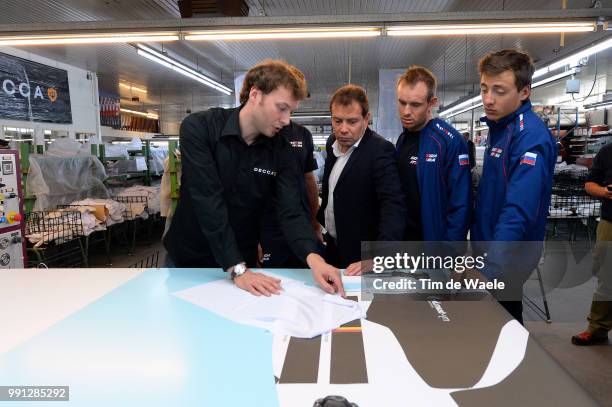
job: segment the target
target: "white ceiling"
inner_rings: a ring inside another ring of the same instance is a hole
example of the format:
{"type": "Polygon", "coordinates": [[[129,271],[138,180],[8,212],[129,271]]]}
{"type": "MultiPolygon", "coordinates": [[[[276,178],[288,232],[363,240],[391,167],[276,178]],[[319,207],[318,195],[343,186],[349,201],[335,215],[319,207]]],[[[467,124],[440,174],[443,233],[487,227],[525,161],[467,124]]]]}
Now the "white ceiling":
{"type": "MultiPolygon", "coordinates": [[[[352,82],[362,85],[369,91],[373,110],[377,104],[378,70],[382,68],[403,68],[415,63],[427,66],[437,75],[440,84],[438,91],[441,100],[447,104],[470,92],[477,80],[475,63],[488,51],[505,47],[517,47],[529,51],[536,61],[549,61],[556,58],[559,47],[559,36],[513,36],[491,35],[471,38],[398,38],[388,37],[331,41],[327,40],[242,42],[178,42],[165,45],[151,44],[232,88],[234,73],[245,70],[265,58],[282,58],[295,65],[305,73],[312,97],[302,104],[302,110],[325,110],[331,93],[349,80],[349,62],[352,82]]],[[[194,111],[213,106],[234,104],[234,95],[228,97],[139,56],[131,45],[120,44],[99,46],[61,46],[28,48],[31,52],[99,73],[101,90],[119,93],[129,99],[129,92],[118,86],[119,80],[149,89],[147,96],[134,92],[141,100],[135,107],[159,109],[164,122],[180,122],[187,109],[194,111]]],[[[47,22],[172,19],[180,17],[176,0],[1,0],[0,5],[0,24],[29,24],[47,22]]],[[[559,10],[561,1],[505,0],[446,1],[440,0],[399,1],[343,0],[256,0],[268,16],[306,16],[347,14],[425,12],[466,12],[476,14],[482,11],[509,10],[559,10]]],[[[592,42],[606,33],[566,34],[566,49],[592,42]]],[[[590,1],[568,1],[568,8],[589,8],[590,1]]],[[[612,7],[612,0],[602,2],[603,7],[612,7]]]]}

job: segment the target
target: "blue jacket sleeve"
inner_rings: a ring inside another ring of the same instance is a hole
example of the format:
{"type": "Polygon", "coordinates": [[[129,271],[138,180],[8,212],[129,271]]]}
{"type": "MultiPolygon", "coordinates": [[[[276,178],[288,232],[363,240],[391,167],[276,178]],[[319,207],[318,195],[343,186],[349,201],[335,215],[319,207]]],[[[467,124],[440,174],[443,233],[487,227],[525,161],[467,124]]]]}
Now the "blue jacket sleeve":
{"type": "Polygon", "coordinates": [[[551,152],[546,139],[550,134],[537,134],[541,129],[530,130],[526,128],[518,134],[519,139],[510,152],[505,201],[494,232],[494,241],[517,241],[524,240],[525,233],[535,226],[541,207],[541,201],[548,191],[546,191],[548,181],[553,175],[549,166],[551,152]]]}
{"type": "Polygon", "coordinates": [[[467,144],[460,134],[456,134],[447,151],[446,174],[446,179],[448,202],[446,220],[447,240],[452,241],[457,241],[466,240],[471,220],[472,198],[472,182],[469,159],[469,153],[467,144]]]}

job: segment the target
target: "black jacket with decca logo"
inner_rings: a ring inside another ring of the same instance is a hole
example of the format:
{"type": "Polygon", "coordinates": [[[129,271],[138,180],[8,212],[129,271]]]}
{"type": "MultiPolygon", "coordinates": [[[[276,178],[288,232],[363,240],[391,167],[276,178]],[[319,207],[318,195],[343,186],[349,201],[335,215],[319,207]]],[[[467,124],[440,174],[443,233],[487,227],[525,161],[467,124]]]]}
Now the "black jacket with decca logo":
{"type": "Polygon", "coordinates": [[[298,173],[290,144],[285,138],[276,136],[271,138],[262,135],[253,143],[247,146],[241,135],[239,121],[239,108],[230,109],[215,108],[192,114],[185,118],[180,129],[180,145],[182,170],[180,196],[171,225],[163,240],[166,250],[179,267],[221,267],[226,269],[245,260],[250,267],[255,265],[261,222],[265,205],[270,199],[275,201],[282,230],[291,248],[300,259],[304,260],[309,253],[316,252],[316,240],[310,222],[301,208],[297,177],[298,173]]]}

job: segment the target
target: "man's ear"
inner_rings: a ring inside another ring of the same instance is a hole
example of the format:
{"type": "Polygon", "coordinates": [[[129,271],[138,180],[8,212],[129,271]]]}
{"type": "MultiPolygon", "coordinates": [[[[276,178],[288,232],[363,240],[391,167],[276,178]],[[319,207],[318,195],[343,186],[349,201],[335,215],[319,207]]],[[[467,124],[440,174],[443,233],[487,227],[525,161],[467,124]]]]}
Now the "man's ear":
{"type": "Polygon", "coordinates": [[[253,99],[255,102],[257,99],[261,94],[261,90],[256,87],[257,86],[252,86],[249,92],[249,99],[253,99]]]}
{"type": "Polygon", "coordinates": [[[519,91],[519,95],[521,102],[522,102],[529,98],[530,96],[531,90],[531,86],[529,85],[527,85],[519,91]]]}
{"type": "Polygon", "coordinates": [[[438,100],[437,96],[433,96],[429,101],[430,107],[436,107],[438,104],[438,100]]]}
{"type": "Polygon", "coordinates": [[[368,112],[364,118],[365,119],[367,123],[369,123],[371,119],[371,112],[368,112]]]}

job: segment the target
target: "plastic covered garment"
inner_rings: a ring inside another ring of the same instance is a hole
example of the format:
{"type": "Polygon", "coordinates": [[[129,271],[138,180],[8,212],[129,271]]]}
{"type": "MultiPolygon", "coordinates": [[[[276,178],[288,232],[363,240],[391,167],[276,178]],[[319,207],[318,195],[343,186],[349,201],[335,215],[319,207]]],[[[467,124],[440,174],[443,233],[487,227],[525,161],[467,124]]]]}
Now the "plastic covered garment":
{"type": "Polygon", "coordinates": [[[47,157],[39,155],[31,155],[29,173],[26,183],[27,192],[37,198],[33,209],[36,211],[56,209],[57,205],[69,204],[74,201],[86,198],[109,198],[109,193],[103,181],[106,177],[106,173],[102,163],[94,156],[56,157],[47,157]]]}
{"type": "Polygon", "coordinates": [[[150,153],[149,169],[153,175],[159,175],[163,174],[164,170],[164,161],[168,155],[168,148],[151,148],[150,153]]]}
{"type": "Polygon", "coordinates": [[[236,322],[265,329],[275,334],[284,335],[289,335],[300,338],[311,338],[328,332],[348,322],[366,317],[366,314],[358,302],[345,299],[337,295],[329,295],[317,287],[307,286],[304,282],[280,276],[282,291],[279,295],[273,295],[269,297],[261,296],[257,297],[239,288],[229,279],[224,279],[204,284],[175,293],[176,296],[236,322]]]}
{"type": "Polygon", "coordinates": [[[129,159],[128,147],[124,144],[113,144],[108,143],[104,144],[105,154],[106,157],[113,157],[129,159]]]}
{"type": "Polygon", "coordinates": [[[64,157],[87,156],[91,155],[91,146],[89,143],[83,144],[75,140],[66,138],[58,138],[50,144],[47,150],[44,155],[50,157],[64,157]]]}

